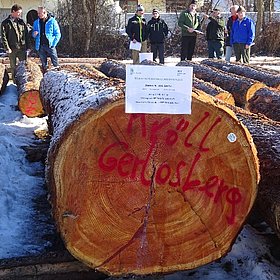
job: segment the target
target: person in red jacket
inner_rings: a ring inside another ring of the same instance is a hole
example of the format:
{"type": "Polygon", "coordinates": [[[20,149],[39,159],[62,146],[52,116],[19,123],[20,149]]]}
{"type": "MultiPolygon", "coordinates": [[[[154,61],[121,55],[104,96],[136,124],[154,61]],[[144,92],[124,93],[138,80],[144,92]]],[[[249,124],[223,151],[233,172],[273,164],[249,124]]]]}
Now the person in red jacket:
{"type": "Polygon", "coordinates": [[[228,18],[226,26],[226,36],[225,43],[226,47],[225,60],[228,62],[230,62],[230,60],[232,53],[232,46],[230,42],[230,39],[232,27],[233,23],[237,20],[237,9],[240,7],[237,5],[233,5],[230,9],[231,16],[228,18]]]}

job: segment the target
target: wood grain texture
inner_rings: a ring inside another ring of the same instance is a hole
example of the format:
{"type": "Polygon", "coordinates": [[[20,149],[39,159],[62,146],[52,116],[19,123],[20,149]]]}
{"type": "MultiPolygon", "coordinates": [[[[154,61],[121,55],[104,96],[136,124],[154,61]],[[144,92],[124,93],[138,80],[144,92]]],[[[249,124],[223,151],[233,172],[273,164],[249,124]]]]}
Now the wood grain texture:
{"type": "Polygon", "coordinates": [[[167,115],[125,114],[124,109],[124,95],[122,89],[113,84],[112,80],[101,78],[90,79],[65,70],[56,72],[48,72],[44,77],[41,84],[41,93],[51,121],[53,136],[48,154],[47,177],[51,192],[53,208],[57,225],[68,250],[77,258],[92,267],[111,275],[144,274],[190,269],[213,261],[224,255],[230,248],[242,226],[255,200],[259,175],[255,146],[247,129],[238,121],[233,112],[224,105],[215,103],[214,99],[196,90],[193,91],[192,115],[167,115]]]}

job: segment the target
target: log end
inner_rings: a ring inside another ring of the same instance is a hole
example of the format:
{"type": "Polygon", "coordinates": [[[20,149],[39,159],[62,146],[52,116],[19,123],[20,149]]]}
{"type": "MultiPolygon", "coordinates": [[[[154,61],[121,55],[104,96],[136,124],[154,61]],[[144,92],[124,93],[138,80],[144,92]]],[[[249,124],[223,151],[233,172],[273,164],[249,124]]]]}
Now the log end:
{"type": "Polygon", "coordinates": [[[110,275],[144,274],[175,271],[195,268],[220,258],[230,249],[255,200],[259,175],[256,150],[248,132],[238,121],[232,111],[199,93],[192,100],[192,115],[125,114],[124,100],[108,103],[100,111],[88,110],[70,127],[56,147],[49,154],[48,179],[51,185],[54,212],[57,224],[67,248],[75,257],[90,266],[110,275]]]}
{"type": "Polygon", "coordinates": [[[39,90],[33,90],[35,89],[26,91],[20,95],[18,103],[19,108],[22,113],[28,117],[40,117],[44,115],[45,114],[41,100],[39,90]]]}

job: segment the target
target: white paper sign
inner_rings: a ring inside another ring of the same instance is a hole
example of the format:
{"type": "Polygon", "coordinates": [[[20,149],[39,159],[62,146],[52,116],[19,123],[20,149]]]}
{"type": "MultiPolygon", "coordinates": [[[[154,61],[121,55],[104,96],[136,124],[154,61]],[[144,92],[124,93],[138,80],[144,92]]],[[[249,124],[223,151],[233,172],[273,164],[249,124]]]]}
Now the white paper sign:
{"type": "Polygon", "coordinates": [[[134,50],[140,51],[141,49],[141,43],[136,41],[137,42],[130,41],[129,49],[134,50]]]}
{"type": "Polygon", "coordinates": [[[125,112],[128,113],[150,113],[173,114],[191,114],[191,97],[192,91],[193,67],[182,67],[176,66],[170,67],[142,65],[126,65],[126,92],[125,99],[126,97],[125,112]]]}

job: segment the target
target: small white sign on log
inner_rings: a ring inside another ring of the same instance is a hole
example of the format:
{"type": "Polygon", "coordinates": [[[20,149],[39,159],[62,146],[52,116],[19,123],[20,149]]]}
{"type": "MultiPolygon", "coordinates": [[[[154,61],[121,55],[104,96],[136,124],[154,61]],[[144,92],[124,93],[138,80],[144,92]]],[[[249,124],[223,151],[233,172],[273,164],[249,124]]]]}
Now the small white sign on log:
{"type": "Polygon", "coordinates": [[[125,111],[126,113],[177,114],[191,114],[191,97],[192,91],[193,69],[192,67],[182,67],[176,66],[170,67],[143,65],[126,65],[126,94],[125,111]]]}

